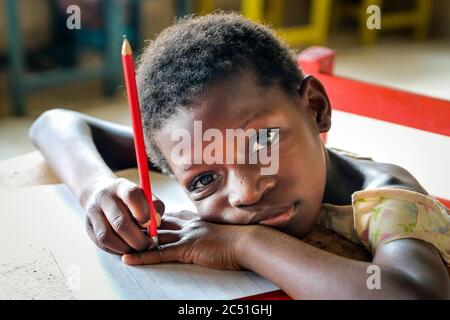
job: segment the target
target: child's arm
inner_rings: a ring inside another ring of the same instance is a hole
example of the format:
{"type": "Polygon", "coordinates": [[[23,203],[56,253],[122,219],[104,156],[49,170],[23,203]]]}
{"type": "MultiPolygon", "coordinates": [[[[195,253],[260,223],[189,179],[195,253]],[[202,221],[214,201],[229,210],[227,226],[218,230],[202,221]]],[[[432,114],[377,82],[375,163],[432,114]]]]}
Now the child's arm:
{"type": "MultiPolygon", "coordinates": [[[[136,166],[132,132],[130,128],[97,119],[72,111],[56,109],[45,113],[38,118],[30,129],[30,136],[33,142],[45,157],[49,165],[58,177],[71,189],[87,212],[87,227],[89,235],[96,244],[107,251],[115,253],[124,253],[133,249],[140,250],[148,248],[150,244],[149,238],[143,235],[139,225],[148,224],[149,216],[149,208],[142,190],[135,184],[127,180],[117,178],[112,171],[136,166]],[[129,217],[128,210],[132,213],[134,220],[129,217]]],[[[162,213],[163,207],[162,202],[155,202],[158,212],[162,213]]]]}
{"type": "Polygon", "coordinates": [[[379,247],[371,263],[357,261],[341,257],[316,248],[283,233],[267,228],[258,228],[249,233],[245,241],[240,241],[241,248],[238,254],[239,265],[254,271],[269,279],[279,286],[293,298],[306,299],[396,299],[438,298],[449,299],[450,290],[449,276],[436,249],[423,241],[412,239],[404,239],[390,242],[379,247]],[[369,289],[367,283],[374,284],[369,277],[373,275],[373,270],[367,268],[372,264],[380,267],[380,289],[369,289]]]}
{"type": "Polygon", "coordinates": [[[33,123],[29,133],[32,141],[45,157],[49,165],[55,173],[75,194],[83,205],[89,197],[93,187],[97,182],[105,178],[116,178],[112,170],[123,169],[132,166],[135,161],[132,132],[126,127],[99,120],[76,112],[60,109],[54,109],[44,113],[33,123]]]}
{"type": "Polygon", "coordinates": [[[160,231],[160,250],[134,254],[128,254],[122,257],[126,264],[151,264],[176,261],[223,269],[250,269],[273,282],[293,298],[300,299],[382,299],[449,298],[450,285],[447,272],[436,249],[421,240],[407,239],[392,241],[379,247],[372,263],[352,260],[320,250],[284,233],[271,228],[255,225],[238,226],[234,225],[219,225],[202,221],[194,214],[183,212],[165,214],[160,231]],[[371,269],[367,268],[372,265],[380,266],[380,289],[369,289],[375,282],[368,278],[376,276],[371,269]],[[174,231],[174,223],[179,230],[174,231]]]}

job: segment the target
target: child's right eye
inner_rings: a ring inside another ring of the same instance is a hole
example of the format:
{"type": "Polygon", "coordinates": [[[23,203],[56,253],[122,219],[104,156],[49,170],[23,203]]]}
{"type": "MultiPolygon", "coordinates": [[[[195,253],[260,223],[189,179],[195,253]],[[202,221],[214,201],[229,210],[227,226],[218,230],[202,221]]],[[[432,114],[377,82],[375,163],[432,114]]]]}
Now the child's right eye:
{"type": "Polygon", "coordinates": [[[203,174],[195,178],[191,183],[189,189],[190,192],[197,191],[205,187],[210,184],[216,179],[217,179],[218,175],[216,174],[210,173],[206,173],[208,174],[203,174]]]}
{"type": "Polygon", "coordinates": [[[271,129],[266,129],[263,133],[261,132],[257,135],[251,146],[251,152],[254,153],[259,151],[270,146],[270,145],[274,145],[278,142],[279,136],[279,129],[277,128],[269,128],[271,129]]]}

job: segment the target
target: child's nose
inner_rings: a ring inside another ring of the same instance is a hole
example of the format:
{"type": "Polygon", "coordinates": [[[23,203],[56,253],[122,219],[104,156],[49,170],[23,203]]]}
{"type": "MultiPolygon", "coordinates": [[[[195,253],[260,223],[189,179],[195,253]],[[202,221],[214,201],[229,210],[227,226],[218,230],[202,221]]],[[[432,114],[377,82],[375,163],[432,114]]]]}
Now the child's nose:
{"type": "Polygon", "coordinates": [[[230,172],[228,180],[228,186],[230,191],[228,197],[230,205],[234,207],[240,207],[255,204],[270,190],[275,186],[275,178],[272,176],[263,176],[259,174],[259,171],[256,173],[251,170],[241,170],[237,169],[230,172]]]}

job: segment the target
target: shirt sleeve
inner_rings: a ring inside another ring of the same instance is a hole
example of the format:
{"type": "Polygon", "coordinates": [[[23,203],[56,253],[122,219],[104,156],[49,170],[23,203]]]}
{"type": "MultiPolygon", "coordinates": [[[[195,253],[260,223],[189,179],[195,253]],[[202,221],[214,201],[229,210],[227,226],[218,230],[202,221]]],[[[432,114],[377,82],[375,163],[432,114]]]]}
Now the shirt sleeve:
{"type": "Polygon", "coordinates": [[[440,202],[433,198],[416,192],[406,190],[389,188],[382,188],[355,192],[352,197],[352,201],[354,220],[354,229],[362,244],[374,254],[379,246],[394,240],[412,238],[423,240],[433,245],[439,252],[446,264],[450,265],[450,220],[449,211],[440,202]]]}

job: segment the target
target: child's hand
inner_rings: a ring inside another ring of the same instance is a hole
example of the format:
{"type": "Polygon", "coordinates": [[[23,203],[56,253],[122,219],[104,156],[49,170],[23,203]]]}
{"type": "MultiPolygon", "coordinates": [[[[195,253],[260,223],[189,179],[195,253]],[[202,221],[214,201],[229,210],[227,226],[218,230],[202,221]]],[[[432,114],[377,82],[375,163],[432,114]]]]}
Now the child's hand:
{"type": "MultiPolygon", "coordinates": [[[[117,179],[107,179],[100,182],[95,188],[86,206],[86,224],[87,232],[92,241],[99,247],[104,250],[114,254],[123,254],[135,250],[140,251],[148,249],[153,244],[150,238],[145,234],[143,229],[150,223],[150,209],[145,197],[143,190],[136,184],[126,179],[119,178],[117,179]]],[[[159,226],[161,216],[164,212],[164,204],[158,199],[153,198],[159,226]]]]}
{"type": "Polygon", "coordinates": [[[241,268],[238,263],[237,250],[240,242],[245,234],[253,228],[261,228],[261,226],[255,226],[221,225],[202,221],[195,213],[187,211],[175,213],[167,213],[163,216],[162,221],[161,228],[158,232],[160,247],[156,250],[152,250],[136,253],[126,254],[121,258],[128,265],[153,264],[178,261],[183,263],[194,264],[212,268],[234,270],[240,270],[241,268]]]}

